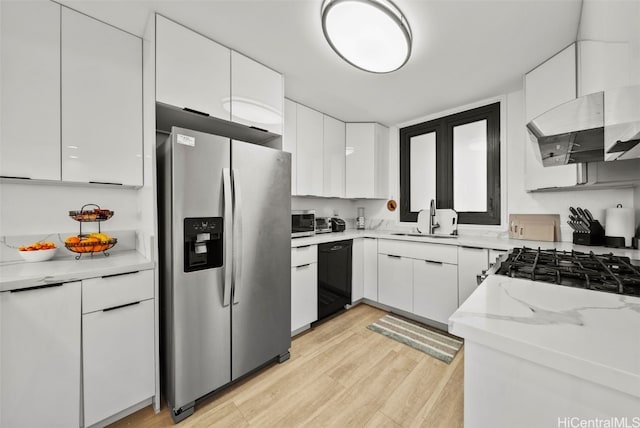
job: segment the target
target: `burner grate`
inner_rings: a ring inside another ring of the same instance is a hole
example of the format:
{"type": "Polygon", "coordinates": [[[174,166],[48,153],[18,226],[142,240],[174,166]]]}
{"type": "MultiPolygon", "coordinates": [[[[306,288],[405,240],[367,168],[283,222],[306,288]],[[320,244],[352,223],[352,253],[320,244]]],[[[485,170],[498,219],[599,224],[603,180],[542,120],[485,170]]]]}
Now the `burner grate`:
{"type": "Polygon", "coordinates": [[[610,254],[597,255],[592,252],[588,253],[573,251],[559,251],[554,249],[546,250],[523,247],[513,250],[495,273],[516,278],[522,278],[568,286],[636,296],[640,296],[640,269],[632,265],[628,257],[621,257],[610,254]]]}

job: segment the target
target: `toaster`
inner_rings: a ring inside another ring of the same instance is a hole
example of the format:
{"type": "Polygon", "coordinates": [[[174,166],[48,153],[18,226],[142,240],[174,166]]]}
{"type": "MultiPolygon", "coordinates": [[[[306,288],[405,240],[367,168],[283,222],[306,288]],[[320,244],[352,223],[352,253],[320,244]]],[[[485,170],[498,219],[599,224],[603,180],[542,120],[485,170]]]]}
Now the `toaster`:
{"type": "Polygon", "coordinates": [[[323,233],[332,232],[332,227],[331,218],[327,217],[316,217],[315,220],[315,233],[323,233]]]}
{"type": "Polygon", "coordinates": [[[346,225],[344,220],[339,218],[331,218],[331,228],[333,232],[341,232],[345,231],[346,225]]]}

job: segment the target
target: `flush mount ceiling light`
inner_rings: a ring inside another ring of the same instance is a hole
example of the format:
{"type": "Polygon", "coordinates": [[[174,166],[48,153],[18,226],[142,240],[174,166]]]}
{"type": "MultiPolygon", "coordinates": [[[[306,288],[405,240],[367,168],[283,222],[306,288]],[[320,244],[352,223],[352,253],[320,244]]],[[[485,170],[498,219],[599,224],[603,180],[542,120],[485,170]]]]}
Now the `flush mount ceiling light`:
{"type": "Polygon", "coordinates": [[[346,61],[352,65],[363,70],[376,73],[387,73],[397,70],[407,62],[411,53],[412,37],[411,30],[406,19],[398,7],[389,0],[325,0],[322,6],[322,26],[325,37],[335,52],[346,61]]]}

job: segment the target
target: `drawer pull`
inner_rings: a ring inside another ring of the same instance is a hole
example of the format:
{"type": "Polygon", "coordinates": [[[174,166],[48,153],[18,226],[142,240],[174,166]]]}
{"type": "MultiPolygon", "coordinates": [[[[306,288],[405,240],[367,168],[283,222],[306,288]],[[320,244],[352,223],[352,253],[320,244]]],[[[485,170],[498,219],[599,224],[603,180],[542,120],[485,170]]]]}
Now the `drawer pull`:
{"type": "Polygon", "coordinates": [[[123,186],[123,183],[111,182],[93,181],[89,181],[89,183],[94,184],[99,184],[112,185],[123,186]]]}
{"type": "Polygon", "coordinates": [[[65,283],[58,283],[54,284],[51,284],[36,286],[24,288],[20,289],[10,290],[11,293],[15,293],[29,291],[37,290],[42,289],[56,287],[61,286],[65,283]]]}
{"type": "Polygon", "coordinates": [[[297,266],[296,265],[296,269],[300,269],[309,267],[310,265],[311,267],[311,263],[306,264],[297,266]]]}
{"type": "Polygon", "coordinates": [[[115,310],[139,304],[141,302],[139,301],[137,302],[135,302],[117,306],[105,309],[103,309],[103,312],[106,312],[115,310]]]}
{"type": "Polygon", "coordinates": [[[396,258],[400,259],[401,257],[402,256],[394,255],[386,255],[391,258],[396,258]]]}
{"type": "Polygon", "coordinates": [[[108,275],[102,276],[103,280],[105,278],[108,278],[120,276],[134,274],[139,273],[139,271],[135,271],[131,272],[127,272],[115,274],[108,275]]]}
{"type": "Polygon", "coordinates": [[[427,260],[423,260],[426,262],[424,263],[433,264],[442,265],[443,263],[443,262],[427,260]]]}
{"type": "Polygon", "coordinates": [[[310,245],[307,245],[295,247],[295,249],[302,249],[311,247],[311,243],[310,245]]]}
{"type": "Polygon", "coordinates": [[[486,249],[481,247],[469,246],[462,245],[459,247],[469,249],[481,250],[485,250],[486,249]]]}

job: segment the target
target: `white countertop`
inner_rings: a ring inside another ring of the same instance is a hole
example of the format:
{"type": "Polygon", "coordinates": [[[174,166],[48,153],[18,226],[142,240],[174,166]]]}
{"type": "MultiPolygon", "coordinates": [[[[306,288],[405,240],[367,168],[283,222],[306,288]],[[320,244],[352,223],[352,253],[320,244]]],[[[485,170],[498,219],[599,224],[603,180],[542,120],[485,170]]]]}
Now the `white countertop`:
{"type": "Polygon", "coordinates": [[[437,238],[425,236],[412,236],[394,235],[394,233],[403,233],[398,231],[376,230],[358,230],[350,229],[342,232],[317,234],[312,236],[291,239],[291,247],[297,247],[335,241],[368,237],[370,238],[389,239],[418,242],[437,243],[437,244],[484,248],[502,250],[508,250],[518,247],[523,247],[549,249],[554,248],[567,251],[574,250],[587,253],[591,251],[597,254],[613,253],[615,255],[628,257],[633,260],[640,260],[640,250],[628,249],[619,249],[604,247],[575,245],[570,242],[557,242],[535,241],[499,238],[493,236],[471,235],[460,235],[456,238],[437,238]]]}
{"type": "Polygon", "coordinates": [[[6,262],[0,263],[0,292],[49,284],[74,281],[107,275],[111,275],[135,271],[152,269],[154,264],[136,251],[123,251],[119,252],[113,252],[107,257],[101,254],[97,254],[92,257],[86,257],[76,260],[72,257],[32,263],[22,261],[6,262]]]}
{"type": "Polygon", "coordinates": [[[466,339],[492,348],[635,396],[640,398],[640,298],[513,278],[497,275],[490,275],[449,319],[449,332],[466,339]]]}

